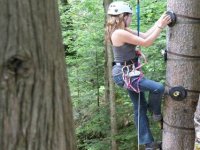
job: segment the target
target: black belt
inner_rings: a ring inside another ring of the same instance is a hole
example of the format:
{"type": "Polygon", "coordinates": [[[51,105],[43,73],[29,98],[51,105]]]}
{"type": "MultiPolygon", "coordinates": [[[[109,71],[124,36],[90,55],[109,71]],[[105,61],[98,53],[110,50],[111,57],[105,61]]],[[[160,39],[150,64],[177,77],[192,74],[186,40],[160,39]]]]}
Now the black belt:
{"type": "Polygon", "coordinates": [[[136,60],[132,59],[133,60],[129,60],[124,62],[113,62],[113,66],[116,65],[131,65],[135,63],[136,62],[138,62],[136,60]]]}

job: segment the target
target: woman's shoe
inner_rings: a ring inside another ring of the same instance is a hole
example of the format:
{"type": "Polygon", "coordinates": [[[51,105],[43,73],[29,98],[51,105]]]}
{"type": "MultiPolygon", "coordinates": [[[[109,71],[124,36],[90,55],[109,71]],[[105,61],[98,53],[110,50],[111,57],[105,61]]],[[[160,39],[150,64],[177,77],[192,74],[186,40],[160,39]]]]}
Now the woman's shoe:
{"type": "Polygon", "coordinates": [[[162,142],[161,141],[159,142],[153,142],[147,145],[146,144],[145,150],[162,150],[162,142]]]}
{"type": "Polygon", "coordinates": [[[163,117],[162,116],[160,113],[159,115],[153,114],[153,120],[156,122],[161,121],[163,117]]]}
{"type": "Polygon", "coordinates": [[[160,129],[163,129],[163,118],[161,114],[159,115],[157,115],[153,114],[153,119],[154,121],[159,123],[160,129]]]}

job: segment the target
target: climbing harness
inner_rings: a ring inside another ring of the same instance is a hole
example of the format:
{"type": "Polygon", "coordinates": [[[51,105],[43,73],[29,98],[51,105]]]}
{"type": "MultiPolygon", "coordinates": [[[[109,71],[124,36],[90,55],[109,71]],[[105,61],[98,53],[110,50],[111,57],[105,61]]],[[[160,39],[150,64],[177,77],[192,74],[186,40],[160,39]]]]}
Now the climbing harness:
{"type": "Polygon", "coordinates": [[[124,82],[125,82],[124,87],[125,88],[133,91],[137,93],[140,93],[139,84],[139,82],[143,75],[141,71],[138,70],[140,69],[142,65],[141,65],[137,67],[135,67],[135,63],[131,64],[133,65],[124,65],[122,68],[122,73],[124,74],[122,74],[124,82]],[[133,81],[134,82],[136,82],[137,86],[136,88],[132,86],[133,81]],[[130,70],[131,68],[131,72],[130,70]]]}

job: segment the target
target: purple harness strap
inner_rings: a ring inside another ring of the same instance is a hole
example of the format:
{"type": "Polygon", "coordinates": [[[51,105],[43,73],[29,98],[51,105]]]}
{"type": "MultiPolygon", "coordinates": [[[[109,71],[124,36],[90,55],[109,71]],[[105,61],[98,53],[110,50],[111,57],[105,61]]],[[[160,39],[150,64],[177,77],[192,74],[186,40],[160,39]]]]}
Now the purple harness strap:
{"type": "MultiPolygon", "coordinates": [[[[143,75],[140,71],[140,74],[137,76],[129,76],[130,70],[129,71],[129,66],[124,66],[122,69],[123,75],[123,79],[125,83],[124,86],[125,89],[127,89],[137,92],[135,93],[139,93],[140,91],[139,87],[139,83],[140,79],[144,76],[143,75]],[[133,82],[135,81],[137,82],[137,86],[138,87],[134,88],[131,83],[133,82]],[[131,80],[132,77],[136,77],[135,78],[132,82],[131,80]]],[[[133,69],[138,71],[138,68],[139,70],[142,66],[143,65],[139,65],[139,66],[135,68],[133,65],[133,69]]]]}

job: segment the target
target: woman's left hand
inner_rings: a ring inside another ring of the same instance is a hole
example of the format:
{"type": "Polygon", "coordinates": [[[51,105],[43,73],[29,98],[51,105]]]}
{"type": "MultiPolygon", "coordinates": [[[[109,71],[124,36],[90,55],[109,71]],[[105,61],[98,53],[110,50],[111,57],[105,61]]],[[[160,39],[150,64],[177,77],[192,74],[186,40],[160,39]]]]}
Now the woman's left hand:
{"type": "Polygon", "coordinates": [[[162,27],[160,28],[165,28],[170,22],[171,24],[171,19],[170,15],[167,15],[166,12],[164,13],[163,14],[159,19],[157,22],[157,26],[162,27]]]}

